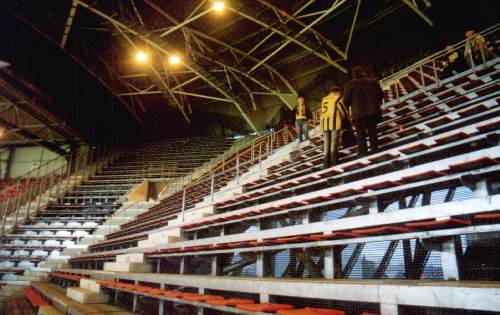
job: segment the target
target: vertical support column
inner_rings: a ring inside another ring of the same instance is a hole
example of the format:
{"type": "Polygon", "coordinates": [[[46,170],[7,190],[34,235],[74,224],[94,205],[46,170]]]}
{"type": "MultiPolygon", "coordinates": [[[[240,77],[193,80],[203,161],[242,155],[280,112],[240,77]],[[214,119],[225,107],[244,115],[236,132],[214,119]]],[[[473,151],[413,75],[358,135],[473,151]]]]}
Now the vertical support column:
{"type": "Polygon", "coordinates": [[[331,279],[340,278],[342,273],[341,250],[339,247],[332,247],[325,249],[324,256],[324,277],[327,279],[331,279]]]}
{"type": "Polygon", "coordinates": [[[442,264],[443,276],[444,280],[460,280],[459,267],[459,259],[457,253],[458,248],[456,246],[454,238],[451,238],[443,243],[441,246],[441,260],[442,264]]]}
{"type": "MultiPolygon", "coordinates": [[[[197,315],[203,315],[204,313],[204,307],[200,306],[198,306],[197,309],[197,315]]],[[[202,295],[205,294],[205,289],[201,287],[198,290],[198,294],[202,295]]]]}
{"type": "MultiPolygon", "coordinates": [[[[138,295],[134,293],[133,296],[133,301],[132,312],[137,312],[137,307],[138,295]]],[[[135,285],[138,285],[138,281],[136,279],[134,282],[135,285]]]]}
{"type": "Polygon", "coordinates": [[[384,303],[380,304],[380,314],[383,315],[398,315],[398,306],[397,304],[393,304],[384,303]]]}
{"type": "Polygon", "coordinates": [[[156,273],[160,273],[161,267],[161,258],[158,258],[156,264],[156,273]]]}
{"type": "Polygon", "coordinates": [[[260,252],[256,253],[256,276],[259,277],[264,277],[265,273],[264,254],[263,252],[260,252]]]}
{"type": "Polygon", "coordinates": [[[179,269],[179,274],[185,274],[185,257],[183,257],[185,256],[181,257],[179,269]]]}
{"type": "Polygon", "coordinates": [[[5,179],[10,178],[11,169],[12,167],[12,163],[14,156],[15,152],[15,148],[11,147],[9,147],[8,150],[8,155],[6,160],[5,171],[3,176],[0,177],[5,179]]]}
{"type": "Polygon", "coordinates": [[[334,255],[334,251],[332,247],[328,248],[326,248],[324,252],[324,277],[327,279],[334,279],[335,272],[334,255]]]}
{"type": "Polygon", "coordinates": [[[220,270],[219,257],[220,256],[215,255],[211,257],[211,276],[217,276],[221,274],[220,270]]]}
{"type": "Polygon", "coordinates": [[[379,212],[378,204],[377,200],[370,200],[368,203],[368,210],[369,214],[375,214],[379,212]]]}
{"type": "MultiPolygon", "coordinates": [[[[164,301],[165,300],[161,299],[159,301],[159,308],[158,315],[163,315],[164,311],[164,301]]],[[[165,288],[165,284],[164,283],[160,283],[160,289],[164,289],[165,288]]]]}

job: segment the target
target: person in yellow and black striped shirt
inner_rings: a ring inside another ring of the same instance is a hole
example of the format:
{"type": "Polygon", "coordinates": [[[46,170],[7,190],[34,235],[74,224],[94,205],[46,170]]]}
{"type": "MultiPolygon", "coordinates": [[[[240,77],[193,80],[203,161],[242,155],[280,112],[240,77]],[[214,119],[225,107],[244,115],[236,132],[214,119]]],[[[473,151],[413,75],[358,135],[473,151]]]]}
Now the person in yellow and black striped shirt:
{"type": "Polygon", "coordinates": [[[343,103],[341,92],[341,88],[337,87],[332,87],[328,95],[323,97],[321,107],[321,127],[323,132],[324,150],[324,167],[327,168],[338,163],[338,159],[337,155],[340,142],[341,132],[343,127],[342,122],[348,119],[348,113],[343,103]]]}
{"type": "Polygon", "coordinates": [[[298,142],[300,143],[306,140],[309,140],[308,127],[307,121],[308,111],[303,97],[298,97],[297,101],[297,105],[295,109],[295,124],[297,135],[298,142]]]}

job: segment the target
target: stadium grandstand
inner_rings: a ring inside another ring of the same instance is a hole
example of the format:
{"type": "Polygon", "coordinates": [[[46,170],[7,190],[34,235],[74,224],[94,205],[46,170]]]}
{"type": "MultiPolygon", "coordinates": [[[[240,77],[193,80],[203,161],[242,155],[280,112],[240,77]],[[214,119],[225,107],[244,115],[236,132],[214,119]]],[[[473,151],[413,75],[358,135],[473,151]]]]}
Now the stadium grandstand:
{"type": "Polygon", "coordinates": [[[241,314],[270,315],[500,315],[500,16],[492,1],[380,0],[64,0],[58,1],[4,0],[0,1],[0,291],[0,315],[80,315],[212,315],[241,314]]]}

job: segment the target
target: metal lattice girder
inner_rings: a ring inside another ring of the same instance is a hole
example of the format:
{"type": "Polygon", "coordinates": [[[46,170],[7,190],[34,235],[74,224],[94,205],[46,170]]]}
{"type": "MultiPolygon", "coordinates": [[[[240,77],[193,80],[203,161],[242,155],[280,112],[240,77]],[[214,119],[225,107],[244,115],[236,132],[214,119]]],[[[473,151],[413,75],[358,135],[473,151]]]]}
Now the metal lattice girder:
{"type": "MultiPolygon", "coordinates": [[[[283,24],[281,27],[283,30],[277,27],[271,25],[271,24],[256,18],[257,14],[253,11],[254,9],[248,7],[236,9],[230,6],[227,6],[229,10],[248,19],[261,26],[271,30],[285,39],[285,42],[273,52],[267,55],[265,59],[261,60],[261,62],[266,60],[273,56],[287,45],[291,43],[294,43],[318,57],[329,64],[335,67],[344,73],[348,73],[346,69],[328,56],[318,52],[318,46],[311,43],[306,43],[306,39],[298,39],[297,37],[319,22],[345,2],[345,0],[341,0],[333,4],[328,11],[324,13],[312,23],[297,33],[283,24]]],[[[251,70],[251,71],[255,69],[255,65],[251,70]]]]}
{"type": "MultiPolygon", "coordinates": [[[[410,0],[401,0],[411,9],[421,18],[430,26],[433,26],[433,23],[431,19],[424,13],[423,12],[414,1],[410,0]]],[[[425,4],[427,5],[427,3],[430,5],[430,1],[425,4]]]]}
{"type": "MultiPolygon", "coordinates": [[[[152,78],[156,85],[161,88],[162,92],[162,96],[169,100],[167,96],[168,95],[173,99],[180,111],[188,123],[192,123],[184,110],[182,105],[176,97],[172,92],[167,83],[162,79],[160,75],[156,70],[151,64],[150,62],[146,62],[153,75],[152,78]]],[[[137,50],[137,46],[127,34],[120,28],[115,24],[113,24],[120,32],[126,40],[133,48],[137,50]]]]}
{"type": "MultiPolygon", "coordinates": [[[[285,11],[280,9],[272,4],[266,0],[258,0],[256,1],[278,12],[283,15],[288,19],[298,24],[305,29],[307,29],[314,34],[315,38],[317,39],[320,44],[324,44],[336,52],[346,60],[347,58],[346,54],[338,47],[332,43],[332,41],[319,32],[315,30],[306,23],[303,22],[297,18],[293,15],[288,13],[285,11]]],[[[323,12],[324,13],[327,11],[323,12]]]]}
{"type": "MultiPolygon", "coordinates": [[[[182,27],[194,36],[207,40],[228,49],[236,54],[246,57],[256,63],[261,64],[273,74],[275,75],[285,84],[292,94],[297,94],[297,92],[289,81],[280,73],[270,65],[263,63],[258,59],[233,46],[230,45],[212,36],[198,30],[188,27],[184,24],[182,27]]],[[[231,66],[217,58],[210,58],[210,60],[214,61],[219,65],[223,67],[230,67],[232,71],[236,72],[246,77],[265,89],[269,91],[279,98],[281,99],[280,94],[272,89],[268,83],[259,78],[260,79],[248,75],[247,69],[240,69],[239,67],[231,66]]],[[[144,0],[144,2],[176,26],[181,25],[178,21],[159,6],[155,4],[152,0],[144,0]]],[[[206,54],[192,50],[199,58],[207,58],[206,54]]],[[[283,102],[288,106],[288,105],[284,100],[283,102]]]]}
{"type": "MultiPolygon", "coordinates": [[[[175,49],[152,33],[145,32],[141,32],[121,22],[107,14],[81,1],[78,1],[79,5],[96,15],[102,18],[120,28],[127,33],[129,33],[137,37],[166,56],[172,56],[175,49]]],[[[225,97],[227,99],[232,102],[247,123],[254,131],[258,132],[256,127],[243,110],[242,106],[245,102],[235,95],[231,91],[218,86],[211,77],[209,72],[200,65],[192,62],[182,62],[181,64],[199,77],[215,90],[225,97]]]]}

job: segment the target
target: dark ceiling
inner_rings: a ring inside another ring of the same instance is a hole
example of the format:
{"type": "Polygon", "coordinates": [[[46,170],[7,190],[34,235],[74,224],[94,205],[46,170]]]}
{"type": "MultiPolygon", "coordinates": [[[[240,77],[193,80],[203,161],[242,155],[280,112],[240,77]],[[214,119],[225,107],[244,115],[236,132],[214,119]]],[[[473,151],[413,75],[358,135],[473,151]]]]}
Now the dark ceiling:
{"type": "Polygon", "coordinates": [[[76,1],[1,0],[0,23],[3,29],[0,59],[8,60],[16,71],[23,74],[54,98],[56,106],[50,110],[89,139],[149,137],[170,137],[227,131],[242,132],[261,128],[273,123],[280,110],[293,107],[296,94],[304,94],[316,101],[332,81],[340,84],[348,78],[348,70],[355,64],[362,64],[377,77],[387,74],[450,42],[461,40],[464,29],[472,28],[481,29],[498,22],[498,15],[490,7],[492,1],[475,1],[473,11],[466,1],[338,0],[334,1],[318,0],[285,1],[281,0],[255,0],[225,1],[225,10],[218,12],[212,9],[213,0],[126,0],[76,1]],[[431,27],[411,9],[408,3],[415,3],[435,24],[431,27]],[[149,53],[148,64],[138,64],[133,57],[137,49],[149,53]],[[181,65],[170,65],[167,60],[173,53],[182,57],[181,65]],[[352,40],[348,46],[351,25],[354,29],[352,40]],[[355,23],[354,18],[359,3],[359,9],[355,23]]]}

